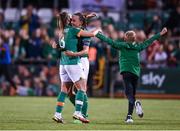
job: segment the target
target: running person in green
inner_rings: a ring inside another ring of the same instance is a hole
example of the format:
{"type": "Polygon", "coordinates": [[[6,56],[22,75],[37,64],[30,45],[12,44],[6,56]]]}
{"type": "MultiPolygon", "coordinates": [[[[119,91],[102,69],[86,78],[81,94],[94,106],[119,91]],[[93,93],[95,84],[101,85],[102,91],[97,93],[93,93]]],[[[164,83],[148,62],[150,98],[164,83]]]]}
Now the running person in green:
{"type": "MultiPolygon", "coordinates": [[[[85,123],[86,123],[90,122],[82,116],[82,109],[85,91],[86,91],[86,85],[84,73],[82,69],[79,64],[80,58],[77,56],[70,57],[66,55],[66,51],[62,51],[61,53],[60,64],[60,68],[61,88],[61,92],[60,92],[58,97],[55,115],[54,114],[53,120],[55,120],[57,122],[63,123],[62,112],[63,107],[64,105],[65,99],[68,93],[69,88],[72,86],[72,81],[73,83],[77,89],[77,92],[75,100],[75,111],[73,115],[73,118],[77,119],[85,123]]],[[[63,37],[60,42],[60,48],[71,51],[76,52],[77,52],[77,43],[78,45],[77,35],[78,37],[82,36],[93,37],[94,35],[93,33],[84,31],[80,29],[75,28],[71,26],[69,26],[70,20],[69,14],[65,12],[61,12],[59,18],[59,22],[58,22],[64,35],[64,39],[63,41],[63,37]]],[[[53,42],[54,49],[55,47],[56,49],[56,44],[55,46],[53,42]]]]}
{"type": "Polygon", "coordinates": [[[140,58],[139,53],[146,48],[155,40],[159,39],[159,38],[167,33],[167,29],[166,28],[162,28],[164,29],[159,33],[146,40],[142,43],[137,43],[136,40],[136,33],[133,31],[127,31],[124,38],[125,42],[116,42],[109,38],[101,34],[100,32],[96,34],[96,37],[105,42],[106,42],[113,47],[119,50],[119,59],[120,73],[122,74],[125,85],[125,93],[128,100],[128,111],[127,116],[125,120],[126,123],[133,123],[132,115],[134,107],[135,105],[136,113],[137,113],[139,117],[143,117],[143,112],[142,107],[140,101],[136,101],[135,94],[136,96],[136,91],[138,79],[140,74],[140,58]]]}

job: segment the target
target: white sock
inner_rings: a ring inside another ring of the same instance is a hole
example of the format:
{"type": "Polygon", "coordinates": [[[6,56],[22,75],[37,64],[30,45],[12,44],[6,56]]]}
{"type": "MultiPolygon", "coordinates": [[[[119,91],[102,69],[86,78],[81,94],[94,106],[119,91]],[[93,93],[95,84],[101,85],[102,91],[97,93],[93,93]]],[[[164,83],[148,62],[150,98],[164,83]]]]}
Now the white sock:
{"type": "Polygon", "coordinates": [[[59,118],[63,117],[61,115],[61,113],[57,112],[56,113],[55,111],[55,116],[59,118]]]}
{"type": "Polygon", "coordinates": [[[81,112],[79,111],[75,111],[75,114],[81,114],[81,112]]]}

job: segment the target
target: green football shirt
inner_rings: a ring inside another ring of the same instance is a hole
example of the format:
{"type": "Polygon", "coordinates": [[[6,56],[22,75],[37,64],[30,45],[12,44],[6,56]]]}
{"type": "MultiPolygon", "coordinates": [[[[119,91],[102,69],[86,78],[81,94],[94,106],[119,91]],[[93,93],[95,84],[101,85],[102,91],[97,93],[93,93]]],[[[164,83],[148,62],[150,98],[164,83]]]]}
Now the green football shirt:
{"type": "Polygon", "coordinates": [[[134,43],[122,42],[116,42],[100,33],[99,32],[96,36],[96,37],[105,42],[106,42],[113,47],[119,50],[119,62],[120,72],[126,72],[124,71],[130,72],[138,76],[140,75],[140,57],[139,55],[140,51],[141,51],[149,46],[153,41],[158,39],[160,38],[160,34],[157,34],[147,40],[146,40],[142,43],[132,42],[134,43]]]}
{"type": "MultiPolygon", "coordinates": [[[[64,41],[63,45],[61,42],[60,47],[64,47],[66,51],[67,50],[75,52],[79,51],[77,49],[78,40],[77,38],[78,34],[81,30],[82,29],[71,27],[73,26],[66,26],[64,30],[64,41]]],[[[77,63],[81,60],[80,59],[79,57],[72,56],[74,57],[72,57],[65,55],[65,52],[63,51],[61,52],[60,65],[74,65],[79,64],[77,63]]]]}

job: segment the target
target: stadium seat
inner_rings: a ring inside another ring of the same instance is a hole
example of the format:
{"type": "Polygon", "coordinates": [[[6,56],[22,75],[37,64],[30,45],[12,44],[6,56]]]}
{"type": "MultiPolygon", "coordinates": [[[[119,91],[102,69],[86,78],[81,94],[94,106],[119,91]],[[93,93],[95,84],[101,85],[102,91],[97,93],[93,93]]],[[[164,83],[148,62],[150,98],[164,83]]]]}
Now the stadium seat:
{"type": "Polygon", "coordinates": [[[113,18],[114,21],[117,22],[120,20],[120,16],[118,12],[108,12],[108,16],[113,18]]]}
{"type": "MultiPolygon", "coordinates": [[[[21,10],[21,14],[19,15],[23,16],[27,14],[27,10],[25,8],[21,10]]],[[[33,12],[33,14],[37,14],[37,11],[34,7],[33,12]]]]}
{"type": "Polygon", "coordinates": [[[27,14],[27,10],[26,9],[22,9],[21,12],[21,14],[19,15],[23,16],[27,14]]]}
{"type": "Polygon", "coordinates": [[[144,24],[145,14],[143,11],[130,11],[132,12],[128,12],[129,26],[129,28],[133,29],[131,28],[136,28],[143,29],[144,28],[144,24]]]}
{"type": "Polygon", "coordinates": [[[1,7],[0,9],[0,13],[3,13],[3,9],[1,7]]]}
{"type": "Polygon", "coordinates": [[[162,20],[164,24],[166,23],[170,16],[170,11],[163,11],[163,13],[161,15],[162,20]]]}
{"type": "Polygon", "coordinates": [[[147,22],[147,23],[151,23],[153,19],[154,16],[159,14],[156,12],[158,11],[149,11],[145,13],[147,14],[146,15],[145,18],[147,22]]]}
{"type": "Polygon", "coordinates": [[[62,12],[69,12],[67,13],[73,14],[79,12],[81,12],[77,10],[76,12],[72,12],[70,9],[66,8],[62,8],[61,11],[62,12]]]}
{"type": "Polygon", "coordinates": [[[20,17],[20,13],[18,9],[14,8],[7,8],[6,10],[5,8],[4,14],[6,23],[7,22],[14,22],[18,21],[20,17]]]}
{"type": "Polygon", "coordinates": [[[42,23],[45,23],[43,24],[48,23],[51,21],[52,17],[52,10],[48,8],[42,8],[38,10],[37,14],[42,21],[42,23]]]}
{"type": "Polygon", "coordinates": [[[132,11],[128,13],[129,19],[131,22],[142,22],[144,19],[144,15],[146,14],[142,11],[132,11]]]}

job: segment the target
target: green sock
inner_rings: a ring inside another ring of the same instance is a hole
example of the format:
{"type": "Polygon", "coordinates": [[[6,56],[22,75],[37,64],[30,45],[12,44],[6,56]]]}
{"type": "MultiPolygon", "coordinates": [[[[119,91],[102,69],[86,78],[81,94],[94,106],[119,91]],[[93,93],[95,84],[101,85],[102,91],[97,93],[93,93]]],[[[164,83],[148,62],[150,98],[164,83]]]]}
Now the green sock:
{"type": "Polygon", "coordinates": [[[83,107],[82,108],[82,113],[85,118],[89,115],[87,114],[88,106],[88,98],[86,92],[84,95],[83,107]]]}
{"type": "Polygon", "coordinates": [[[83,104],[84,96],[84,92],[80,90],[78,90],[76,95],[75,102],[75,109],[76,111],[80,111],[81,112],[83,104]]]}
{"type": "Polygon", "coordinates": [[[69,99],[71,103],[75,106],[75,98],[76,96],[75,95],[71,95],[70,97],[69,95],[69,99]]]}
{"type": "Polygon", "coordinates": [[[57,101],[56,112],[61,113],[64,105],[65,99],[67,95],[65,92],[60,92],[58,96],[57,101]]]}

